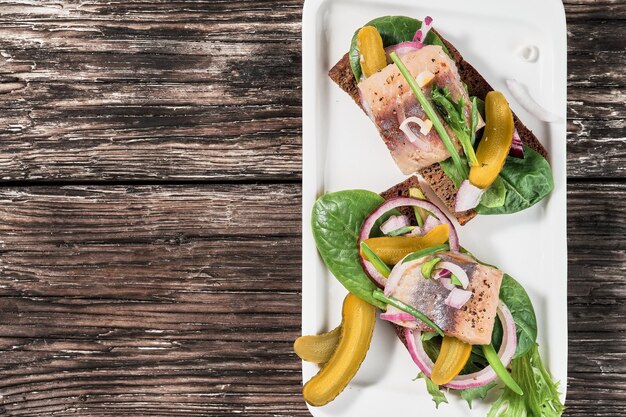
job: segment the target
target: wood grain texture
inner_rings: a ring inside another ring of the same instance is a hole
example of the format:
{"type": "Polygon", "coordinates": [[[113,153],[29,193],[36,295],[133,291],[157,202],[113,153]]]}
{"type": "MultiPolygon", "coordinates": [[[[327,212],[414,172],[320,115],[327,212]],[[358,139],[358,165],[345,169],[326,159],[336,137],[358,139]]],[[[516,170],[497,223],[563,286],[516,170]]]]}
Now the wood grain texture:
{"type": "MultiPolygon", "coordinates": [[[[291,342],[300,334],[301,242],[301,188],[301,28],[302,0],[194,1],[138,0],[133,2],[0,0],[0,416],[309,416],[301,396],[300,363],[291,351],[291,342]],[[43,182],[95,185],[35,186],[43,182]]],[[[626,57],[623,38],[626,4],[623,0],[564,0],[568,23],[568,119],[569,373],[566,417],[610,417],[626,415],[626,257],[625,178],[626,147],[624,90],[626,57]]]]}
{"type": "MultiPolygon", "coordinates": [[[[290,348],[300,329],[300,189],[292,185],[255,185],[13,187],[0,190],[1,245],[0,306],[0,402],[6,415],[119,415],[125,413],[160,415],[227,415],[238,411],[246,415],[308,415],[300,396],[300,364],[290,348]]],[[[568,223],[570,260],[569,303],[570,335],[568,416],[609,416],[626,412],[626,375],[624,335],[626,319],[624,274],[626,270],[626,215],[614,202],[626,198],[625,184],[588,183],[570,186],[568,223]]]]}
{"type": "MultiPolygon", "coordinates": [[[[143,1],[124,3],[63,1],[54,3],[18,0],[0,3],[0,142],[0,180],[73,181],[79,180],[232,179],[299,177],[301,162],[301,83],[301,0],[266,1],[143,1]]],[[[569,66],[568,172],[571,177],[625,177],[626,141],[623,86],[626,54],[622,37],[624,13],[623,1],[567,0],[569,66]],[[589,158],[590,149],[604,158],[589,158]]]]}
{"type": "Polygon", "coordinates": [[[0,193],[0,266],[0,369],[1,415],[136,415],[228,415],[239,412],[249,415],[290,415],[293,409],[305,410],[299,395],[300,363],[290,349],[300,327],[300,188],[287,185],[200,185],[196,186],[105,187],[37,187],[4,189],[0,193]]]}

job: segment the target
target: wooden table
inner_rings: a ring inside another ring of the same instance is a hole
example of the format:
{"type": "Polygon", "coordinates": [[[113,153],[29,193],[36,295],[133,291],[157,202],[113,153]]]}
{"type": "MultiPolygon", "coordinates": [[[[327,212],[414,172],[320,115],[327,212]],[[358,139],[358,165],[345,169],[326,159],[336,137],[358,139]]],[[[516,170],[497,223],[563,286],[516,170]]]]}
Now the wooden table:
{"type": "MultiPolygon", "coordinates": [[[[308,416],[301,394],[300,363],[290,349],[300,330],[301,246],[301,0],[203,1],[154,0],[118,2],[12,0],[0,4],[0,416],[197,416],[201,415],[308,416]]],[[[626,299],[625,210],[626,187],[625,0],[566,0],[569,36],[568,135],[569,331],[568,416],[620,416],[626,414],[626,299]]]]}

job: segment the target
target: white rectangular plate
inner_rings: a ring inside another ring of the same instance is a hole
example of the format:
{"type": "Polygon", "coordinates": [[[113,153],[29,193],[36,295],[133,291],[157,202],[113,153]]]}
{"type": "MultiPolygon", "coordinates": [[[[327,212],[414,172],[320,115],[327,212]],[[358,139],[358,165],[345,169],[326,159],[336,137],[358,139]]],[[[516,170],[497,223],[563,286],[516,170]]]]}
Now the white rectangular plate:
{"type": "MultiPolygon", "coordinates": [[[[479,258],[497,265],[521,282],[531,297],[537,314],[541,354],[554,378],[560,381],[564,400],[567,374],[566,122],[545,124],[522,109],[506,88],[505,79],[513,78],[525,84],[536,101],[565,120],[566,112],[566,40],[565,17],[562,3],[557,0],[504,1],[500,0],[444,0],[436,2],[421,0],[307,0],[304,7],[303,32],[303,334],[314,334],[334,328],[340,321],[341,303],[346,291],[327,270],[317,254],[310,227],[310,215],[315,199],[326,192],[357,188],[380,192],[404,179],[370,120],[327,76],[328,71],[348,50],[353,32],[371,19],[386,15],[404,15],[419,18],[429,15],[434,18],[434,25],[488,81],[497,90],[504,91],[513,109],[548,149],[556,187],[549,197],[530,209],[513,215],[479,216],[464,227],[458,227],[462,244],[479,258]],[[539,49],[539,58],[535,63],[524,62],[519,51],[530,44],[539,49]]],[[[455,395],[447,395],[451,404],[443,404],[437,411],[421,380],[412,381],[419,372],[389,324],[379,322],[368,355],[349,387],[335,400],[322,408],[310,408],[313,416],[447,416],[485,416],[497,392],[493,391],[486,401],[476,403],[470,412],[465,402],[455,395]]],[[[307,381],[319,370],[315,365],[303,363],[303,380],[307,381]]]]}

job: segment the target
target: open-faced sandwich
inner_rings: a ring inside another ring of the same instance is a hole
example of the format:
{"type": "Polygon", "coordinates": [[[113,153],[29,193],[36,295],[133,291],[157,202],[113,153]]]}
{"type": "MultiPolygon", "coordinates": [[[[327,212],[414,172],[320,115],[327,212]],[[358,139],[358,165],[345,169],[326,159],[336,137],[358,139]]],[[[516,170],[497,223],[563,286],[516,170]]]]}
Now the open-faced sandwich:
{"type": "Polygon", "coordinates": [[[552,172],[546,158],[547,152],[535,136],[511,110],[504,95],[492,89],[488,82],[463,58],[457,49],[431,28],[432,19],[428,17],[422,22],[405,16],[385,16],[371,21],[355,32],[349,51],[329,72],[330,78],[352,97],[374,123],[398,167],[405,174],[420,174],[462,225],[478,214],[504,214],[522,211],[541,200],[553,190],[552,172]]]}
{"type": "Polygon", "coordinates": [[[416,365],[416,373],[426,381],[426,387],[436,403],[447,402],[446,393],[457,393],[471,405],[473,400],[482,399],[501,381],[503,388],[487,417],[542,417],[561,416],[563,409],[555,383],[543,364],[537,348],[537,323],[531,301],[521,284],[496,267],[477,259],[461,246],[453,224],[438,207],[425,199],[417,178],[413,176],[382,194],[361,190],[342,191],[323,195],[315,203],[312,214],[312,229],[319,254],[330,271],[349,292],[344,302],[341,325],[326,334],[300,337],[294,344],[295,351],[304,360],[321,364],[321,370],[303,387],[303,396],[311,406],[322,406],[333,400],[347,385],[359,368],[368,351],[379,309],[381,319],[390,322],[416,365]]]}

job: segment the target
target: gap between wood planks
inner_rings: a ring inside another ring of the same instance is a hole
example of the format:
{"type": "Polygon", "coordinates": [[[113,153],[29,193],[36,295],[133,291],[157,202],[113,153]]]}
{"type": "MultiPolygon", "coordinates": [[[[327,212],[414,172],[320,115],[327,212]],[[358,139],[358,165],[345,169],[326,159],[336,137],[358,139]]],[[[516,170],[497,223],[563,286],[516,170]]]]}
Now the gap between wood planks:
{"type": "MultiPolygon", "coordinates": [[[[0,181],[0,188],[19,187],[40,187],[44,186],[48,187],[83,186],[143,186],[158,185],[162,186],[229,185],[287,185],[291,184],[296,185],[302,185],[302,177],[290,178],[284,178],[280,177],[275,179],[267,178],[254,179],[246,178],[214,179],[191,180],[163,179],[140,179],[118,180],[107,180],[101,181],[90,179],[82,180],[78,179],[64,180],[18,180],[0,181]]],[[[626,184],[626,177],[567,177],[567,185],[592,183],[619,184],[626,184]]]]}

